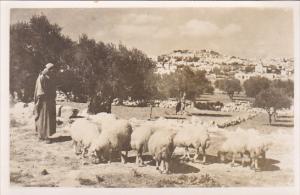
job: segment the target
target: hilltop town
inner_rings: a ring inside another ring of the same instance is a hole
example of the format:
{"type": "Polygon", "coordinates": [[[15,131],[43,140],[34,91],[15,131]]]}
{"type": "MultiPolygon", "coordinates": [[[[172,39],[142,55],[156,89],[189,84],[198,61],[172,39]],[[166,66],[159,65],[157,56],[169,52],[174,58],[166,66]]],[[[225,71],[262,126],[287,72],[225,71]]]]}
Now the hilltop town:
{"type": "Polygon", "coordinates": [[[156,73],[161,74],[168,74],[172,72],[183,67],[188,66],[194,70],[205,70],[207,73],[207,78],[213,82],[218,79],[225,78],[234,78],[239,79],[242,83],[251,77],[256,76],[260,76],[265,77],[271,80],[277,79],[284,80],[293,79],[294,71],[293,64],[294,66],[294,60],[291,58],[279,58],[251,59],[247,59],[234,56],[224,55],[212,50],[203,49],[194,51],[190,50],[175,50],[168,54],[161,55],[157,57],[156,73]]]}

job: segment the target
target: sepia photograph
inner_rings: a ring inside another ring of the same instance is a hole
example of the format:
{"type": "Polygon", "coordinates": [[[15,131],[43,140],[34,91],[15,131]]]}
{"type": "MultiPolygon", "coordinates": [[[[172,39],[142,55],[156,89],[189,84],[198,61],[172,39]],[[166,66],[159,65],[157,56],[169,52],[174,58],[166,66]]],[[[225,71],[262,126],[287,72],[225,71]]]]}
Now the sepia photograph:
{"type": "Polygon", "coordinates": [[[160,6],[126,6],[65,7],[49,6],[45,2],[37,7],[31,6],[8,8],[7,31],[7,58],[6,71],[9,75],[5,94],[7,94],[7,109],[8,129],[1,129],[7,133],[7,168],[1,172],[7,171],[9,188],[95,188],[191,188],[270,188],[277,187],[297,189],[299,135],[296,128],[296,114],[298,110],[295,105],[297,80],[296,70],[299,66],[299,33],[299,26],[295,25],[299,16],[299,4],[274,4],[243,6],[160,6]]]}

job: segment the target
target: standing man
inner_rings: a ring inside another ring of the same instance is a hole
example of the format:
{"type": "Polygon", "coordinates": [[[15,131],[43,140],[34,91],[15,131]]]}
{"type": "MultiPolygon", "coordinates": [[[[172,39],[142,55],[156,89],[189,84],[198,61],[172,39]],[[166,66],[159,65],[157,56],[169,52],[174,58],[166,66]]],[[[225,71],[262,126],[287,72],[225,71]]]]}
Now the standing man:
{"type": "Polygon", "coordinates": [[[36,81],[34,97],[35,109],[34,107],[35,119],[35,125],[36,131],[40,140],[45,140],[47,144],[51,143],[50,137],[56,132],[56,100],[55,102],[56,94],[56,89],[54,76],[55,72],[55,67],[53,63],[48,63],[43,71],[39,75],[36,81]]]}

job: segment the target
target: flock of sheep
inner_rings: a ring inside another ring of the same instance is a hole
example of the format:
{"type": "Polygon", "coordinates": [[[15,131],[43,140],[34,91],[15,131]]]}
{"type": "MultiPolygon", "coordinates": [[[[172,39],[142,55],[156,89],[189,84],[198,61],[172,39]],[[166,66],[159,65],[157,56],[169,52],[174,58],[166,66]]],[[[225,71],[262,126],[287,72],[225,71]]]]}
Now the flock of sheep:
{"type": "MultiPolygon", "coordinates": [[[[213,124],[206,124],[194,117],[190,121],[180,122],[173,120],[169,120],[162,118],[155,121],[145,121],[139,122],[133,119],[129,120],[120,119],[113,114],[101,113],[94,115],[90,115],[83,113],[84,118],[76,119],[69,127],[74,146],[74,150],[77,155],[81,154],[83,158],[90,157],[94,163],[107,162],[111,162],[113,152],[119,152],[122,163],[126,162],[128,151],[133,149],[136,153],[136,164],[141,166],[144,164],[143,159],[143,154],[148,153],[152,156],[156,163],[156,169],[163,173],[170,173],[170,164],[172,159],[172,155],[176,147],[184,147],[185,151],[181,159],[197,160],[201,151],[203,160],[201,162],[206,163],[206,150],[211,144],[212,140],[210,135],[211,129],[218,128],[213,124]],[[193,148],[196,150],[193,159],[190,158],[189,148],[193,148]]],[[[229,131],[224,133],[226,140],[220,148],[218,155],[222,161],[226,153],[232,153],[232,165],[234,165],[237,155],[242,155],[242,165],[245,165],[244,160],[244,156],[250,156],[251,168],[258,169],[258,158],[265,159],[265,154],[269,147],[271,142],[256,130],[252,129],[247,130],[238,128],[236,131],[229,131]]]]}
{"type": "MultiPolygon", "coordinates": [[[[111,162],[112,158],[112,153],[118,152],[124,164],[127,159],[128,151],[132,150],[136,152],[136,164],[141,166],[144,165],[143,154],[147,153],[151,155],[156,162],[156,169],[164,173],[170,173],[170,165],[175,148],[179,147],[184,147],[184,153],[182,159],[197,160],[201,152],[204,164],[206,161],[206,149],[213,143],[212,132],[219,132],[223,133],[225,140],[218,149],[218,156],[222,162],[228,154],[232,154],[232,165],[235,165],[236,156],[242,156],[242,165],[245,165],[245,157],[248,156],[251,162],[250,167],[258,170],[258,158],[264,159],[266,153],[272,142],[264,135],[254,129],[242,129],[238,128],[234,131],[219,129],[218,125],[213,121],[207,122],[199,120],[199,118],[194,116],[189,120],[179,121],[160,118],[154,121],[138,120],[134,118],[127,120],[119,118],[113,114],[104,113],[100,113],[96,115],[88,115],[85,110],[81,112],[71,107],[57,105],[57,119],[65,123],[72,120],[66,127],[70,132],[73,142],[75,153],[85,158],[91,159],[93,163],[111,162]],[[194,148],[196,152],[192,159],[189,148],[194,148]],[[70,120],[68,118],[74,115],[79,115],[83,117],[70,120]]],[[[33,104],[16,103],[11,111],[12,118],[22,124],[29,123],[33,126],[34,122],[32,113],[33,109],[33,104]]],[[[244,119],[239,118],[238,121],[244,121],[244,119]]]]}

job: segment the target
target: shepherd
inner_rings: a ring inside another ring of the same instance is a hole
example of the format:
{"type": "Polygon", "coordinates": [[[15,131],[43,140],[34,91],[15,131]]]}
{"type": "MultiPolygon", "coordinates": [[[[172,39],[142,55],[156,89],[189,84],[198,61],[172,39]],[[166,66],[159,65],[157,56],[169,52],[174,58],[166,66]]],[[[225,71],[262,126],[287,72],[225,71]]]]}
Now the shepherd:
{"type": "Polygon", "coordinates": [[[37,133],[40,140],[44,140],[48,144],[52,143],[50,137],[56,133],[56,100],[55,102],[56,94],[56,88],[54,76],[55,72],[55,67],[53,63],[48,63],[43,70],[39,75],[36,81],[34,96],[34,101],[35,105],[34,109],[35,119],[35,129],[37,133]]]}

